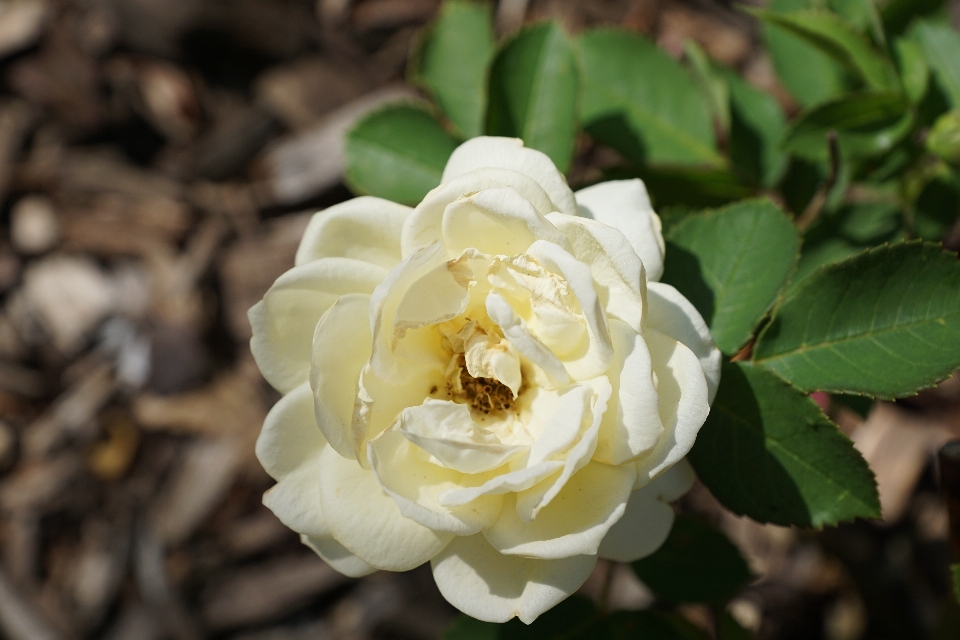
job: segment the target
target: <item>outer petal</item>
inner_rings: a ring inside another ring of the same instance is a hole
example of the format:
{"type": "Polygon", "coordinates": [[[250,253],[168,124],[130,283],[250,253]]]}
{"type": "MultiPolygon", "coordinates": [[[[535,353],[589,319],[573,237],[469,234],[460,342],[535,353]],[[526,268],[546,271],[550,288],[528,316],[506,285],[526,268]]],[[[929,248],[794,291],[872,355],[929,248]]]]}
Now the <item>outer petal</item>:
{"type": "Polygon", "coordinates": [[[351,199],[314,214],[307,227],[296,253],[295,264],[300,265],[325,257],[345,257],[369,262],[389,270],[401,261],[400,237],[404,221],[412,209],[385,199],[365,196],[351,199]]]}
{"type": "Polygon", "coordinates": [[[528,624],[573,593],[585,582],[596,563],[596,556],[577,556],[560,560],[541,560],[502,555],[490,546],[482,534],[456,538],[431,562],[435,580],[443,596],[454,606],[470,616],[484,621],[500,623],[516,617],[528,624]]]}
{"type": "Polygon", "coordinates": [[[318,451],[293,471],[281,478],[277,484],[266,492],[263,497],[263,504],[269,508],[284,525],[299,533],[314,536],[329,536],[330,532],[326,525],[322,514],[320,502],[320,471],[319,466],[320,452],[318,451]]]}
{"type": "Polygon", "coordinates": [[[636,477],[633,465],[613,466],[591,462],[574,474],[549,505],[543,508],[532,522],[523,522],[508,499],[498,519],[484,534],[491,545],[501,553],[546,559],[559,559],[582,555],[595,555],[607,532],[623,515],[636,477]]]}
{"type": "Polygon", "coordinates": [[[252,307],[248,313],[252,328],[251,351],[262,373],[269,383],[284,394],[308,380],[312,338],[318,321],[340,296],[349,293],[372,293],[387,274],[385,269],[369,263],[346,258],[325,258],[296,267],[282,275],[267,292],[262,300],[252,307]]]}
{"type": "Polygon", "coordinates": [[[316,422],[327,441],[342,456],[351,458],[356,456],[356,446],[351,435],[351,426],[357,395],[359,375],[371,354],[371,336],[368,322],[371,296],[364,294],[348,294],[341,297],[324,315],[317,325],[313,341],[312,366],[310,374],[310,385],[314,393],[316,422]]]}
{"type": "Polygon", "coordinates": [[[494,168],[481,168],[445,181],[427,195],[405,222],[401,237],[402,254],[405,259],[422,246],[441,239],[442,235],[441,225],[444,212],[449,205],[463,196],[491,188],[512,187],[543,216],[556,209],[550,198],[541,186],[533,179],[516,171],[494,168]]]}
{"type": "Polygon", "coordinates": [[[659,412],[660,400],[654,380],[651,354],[643,338],[627,325],[617,320],[610,320],[610,326],[616,358],[607,376],[614,391],[607,409],[602,418],[594,460],[610,464],[619,465],[652,449],[658,442],[664,431],[659,412]]]}
{"type": "Polygon", "coordinates": [[[458,256],[465,250],[474,248],[486,254],[511,256],[523,253],[535,240],[544,240],[570,248],[567,238],[512,187],[487,188],[461,197],[445,208],[442,221],[442,236],[449,255],[458,256]]]}
{"type": "Polygon", "coordinates": [[[416,567],[432,558],[445,547],[453,536],[448,533],[436,532],[403,516],[394,501],[383,492],[372,472],[365,470],[355,461],[344,458],[331,448],[325,448],[320,457],[320,494],[322,510],[333,537],[352,553],[374,568],[395,571],[405,571],[416,567]]]}
{"type": "Polygon", "coordinates": [[[358,578],[373,573],[375,569],[350,552],[331,537],[316,537],[301,535],[301,542],[312,550],[328,564],[339,572],[349,577],[358,578]]]}
{"type": "Polygon", "coordinates": [[[665,244],[662,234],[662,226],[659,217],[653,210],[644,183],[638,179],[605,182],[580,190],[575,194],[581,216],[593,219],[620,230],[627,238],[645,265],[648,281],[658,281],[662,275],[665,244]]]}
{"type": "Polygon", "coordinates": [[[643,484],[655,478],[684,457],[693,446],[695,439],[709,412],[707,384],[699,361],[690,349],[669,337],[649,328],[644,337],[649,348],[658,383],[657,388],[660,401],[659,412],[664,431],[656,446],[637,460],[639,483],[643,484]]]}
{"type": "Polygon", "coordinates": [[[646,288],[646,276],[644,265],[623,233],[617,229],[593,220],[554,213],[547,217],[557,228],[565,234],[572,246],[572,254],[579,261],[590,266],[602,304],[609,315],[625,322],[639,332],[644,324],[646,288]]]}
{"type": "Polygon", "coordinates": [[[662,283],[650,283],[648,290],[648,322],[650,327],[665,334],[682,343],[694,352],[700,361],[707,379],[710,403],[712,403],[719,385],[722,355],[713,340],[705,321],[693,305],[678,291],[672,286],[662,283]]]}
{"type": "Polygon", "coordinates": [[[397,430],[389,428],[368,445],[368,454],[371,467],[382,488],[396,503],[404,517],[408,518],[436,531],[444,531],[460,535],[472,535],[493,523],[499,513],[503,500],[502,496],[492,495],[481,496],[466,505],[454,507],[445,507],[439,503],[439,494],[461,487],[479,484],[482,478],[468,476],[460,472],[430,463],[420,451],[397,430]]]}
{"type": "Polygon", "coordinates": [[[314,412],[313,396],[309,384],[305,382],[279,400],[268,413],[257,441],[255,451],[258,459],[269,475],[275,479],[279,479],[292,472],[322,450],[326,445],[326,441],[316,424],[314,412]]]}
{"type": "Polygon", "coordinates": [[[541,185],[555,206],[554,210],[571,215],[576,215],[577,209],[573,194],[564,177],[549,158],[543,152],[523,147],[523,141],[517,138],[491,137],[478,137],[467,141],[455,150],[448,161],[442,177],[443,182],[480,168],[493,167],[513,170],[528,176],[541,185]]]}
{"type": "Polygon", "coordinates": [[[623,517],[610,529],[599,548],[599,557],[622,562],[631,562],[652,554],[662,545],[668,536],[674,520],[674,510],[668,503],[677,499],[689,490],[694,480],[694,474],[688,462],[684,458],[647,486],[633,492],[623,517]]]}

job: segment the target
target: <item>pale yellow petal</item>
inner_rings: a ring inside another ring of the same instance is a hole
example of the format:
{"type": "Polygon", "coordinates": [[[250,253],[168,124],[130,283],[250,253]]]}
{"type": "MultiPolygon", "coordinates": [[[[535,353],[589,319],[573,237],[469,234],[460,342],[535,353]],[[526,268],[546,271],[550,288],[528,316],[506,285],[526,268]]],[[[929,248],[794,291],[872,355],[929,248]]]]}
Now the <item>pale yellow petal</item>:
{"type": "Polygon", "coordinates": [[[400,237],[404,221],[412,209],[385,199],[365,196],[355,198],[328,208],[313,215],[304,233],[296,254],[296,265],[327,257],[342,257],[360,260],[390,269],[401,261],[400,237]]]}
{"type": "Polygon", "coordinates": [[[415,568],[434,557],[453,538],[452,534],[434,531],[402,515],[396,503],[382,489],[372,472],[364,469],[355,461],[343,457],[331,448],[325,448],[320,459],[320,488],[321,508],[332,536],[349,551],[374,568],[393,571],[404,571],[415,568]]]}
{"type": "Polygon", "coordinates": [[[490,545],[481,533],[468,537],[456,537],[432,562],[433,575],[441,594],[455,607],[470,616],[485,621],[499,623],[518,617],[525,623],[530,624],[540,615],[558,604],[581,587],[596,565],[596,556],[578,556],[557,560],[543,560],[501,555],[490,545]]]}

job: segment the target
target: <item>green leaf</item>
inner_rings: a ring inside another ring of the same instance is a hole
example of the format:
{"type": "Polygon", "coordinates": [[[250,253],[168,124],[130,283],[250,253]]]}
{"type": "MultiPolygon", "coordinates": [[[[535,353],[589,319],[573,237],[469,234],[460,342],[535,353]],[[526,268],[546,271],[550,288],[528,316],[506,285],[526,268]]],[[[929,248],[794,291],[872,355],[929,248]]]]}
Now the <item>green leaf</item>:
{"type": "Polygon", "coordinates": [[[824,414],[813,400],[765,369],[745,362],[724,363],[718,395],[689,456],[699,477],[721,503],[730,510],[758,521],[778,524],[820,527],[858,518],[876,518],[880,516],[880,504],[874,477],[867,464],[851,443],[824,414]]]}
{"type": "Polygon", "coordinates": [[[827,135],[832,130],[838,132],[838,144],[844,157],[863,158],[879,155],[888,151],[908,133],[913,123],[913,116],[902,94],[895,92],[870,92],[845,95],[813,108],[800,116],[785,134],[783,148],[799,157],[816,162],[826,162],[829,158],[827,135]]]}
{"type": "Polygon", "coordinates": [[[587,637],[594,640],[707,640],[706,635],[678,615],[649,610],[639,611],[618,611],[602,619],[587,637]]]}
{"type": "Polygon", "coordinates": [[[578,77],[573,50],[562,28],[555,23],[543,23],[525,29],[507,43],[497,55],[491,68],[489,109],[487,119],[487,134],[522,138],[527,146],[541,151],[548,155],[561,171],[566,171],[571,161],[578,126],[576,112],[578,77]]]}
{"type": "Polygon", "coordinates": [[[707,55],[693,40],[687,39],[683,44],[685,54],[690,64],[693,79],[721,130],[728,132],[730,128],[730,105],[729,90],[726,81],[707,55]]]}
{"type": "Polygon", "coordinates": [[[771,95],[749,84],[732,70],[724,69],[723,74],[729,88],[731,116],[729,151],[732,163],[737,169],[742,171],[755,182],[767,188],[773,188],[787,170],[788,156],[781,150],[781,142],[786,129],[786,120],[777,100],[771,95]]]}
{"type": "Polygon", "coordinates": [[[665,164],[721,165],[722,160],[717,151],[709,110],[696,86],[684,68],[650,41],[630,32],[610,29],[597,29],[585,33],[580,40],[579,49],[583,73],[582,116],[585,128],[595,139],[616,149],[634,161],[665,164]]]}
{"type": "Polygon", "coordinates": [[[608,172],[608,176],[639,176],[644,180],[653,202],[657,207],[679,205],[698,208],[722,205],[749,197],[755,193],[754,189],[747,186],[729,169],[723,168],[645,165],[637,168],[635,172],[608,172]]]}
{"type": "Polygon", "coordinates": [[[897,87],[896,74],[890,62],[870,44],[868,40],[841,17],[831,12],[819,10],[806,10],[784,13],[759,10],[749,11],[761,19],[786,30],[802,38],[859,75],[866,85],[875,89],[893,89],[897,87]]]}
{"type": "Polygon", "coordinates": [[[960,164],[960,109],[956,109],[940,116],[928,133],[925,144],[928,150],[948,163],[960,164]]]}
{"type": "Polygon", "coordinates": [[[920,44],[926,56],[928,64],[932,69],[941,87],[949,99],[953,108],[960,108],[960,61],[960,35],[947,25],[926,21],[917,22],[912,34],[920,44]]]}
{"type": "Polygon", "coordinates": [[[950,182],[942,178],[938,178],[931,181],[923,188],[914,205],[913,229],[916,236],[923,239],[932,240],[940,240],[957,222],[960,217],[960,187],[954,182],[950,182]]]}
{"type": "Polygon", "coordinates": [[[771,321],[759,335],[753,354],[754,362],[772,370],[805,391],[819,390],[892,398],[908,396],[943,379],[960,366],[960,265],[954,253],[947,252],[937,245],[909,242],[873,249],[817,271],[796,286],[776,310],[771,321]]]}
{"type": "Polygon", "coordinates": [[[904,38],[899,38],[894,42],[897,55],[901,79],[905,93],[910,101],[916,105],[926,94],[929,82],[929,69],[925,60],[923,50],[915,41],[904,38]]]}
{"type": "Polygon", "coordinates": [[[687,216],[671,228],[667,237],[669,244],[663,281],[675,286],[697,307],[710,327],[715,341],[724,353],[734,354],[748,341],[756,325],[771,307],[798,259],[799,239],[791,220],[770,201],[765,199],[744,201],[716,210],[687,216]]]}
{"type": "Polygon", "coordinates": [[[486,109],[488,65],[494,50],[490,4],[465,0],[445,0],[436,21],[426,33],[411,66],[412,78],[428,89],[441,109],[466,139],[483,134],[483,120],[486,109]]]}
{"type": "Polygon", "coordinates": [[[874,0],[828,0],[829,7],[859,31],[865,33],[869,32],[878,46],[885,47],[886,40],[880,15],[874,0]]]}
{"type": "Polygon", "coordinates": [[[899,204],[884,202],[846,205],[835,212],[825,212],[816,226],[808,230],[804,238],[801,256],[797,269],[788,288],[789,293],[808,276],[822,266],[839,261],[860,253],[865,249],[906,238],[899,204]]]}
{"type": "Polygon", "coordinates": [[[439,185],[445,164],[458,144],[426,110],[411,104],[401,104],[386,107],[363,118],[346,136],[346,181],[355,192],[370,194],[405,204],[416,205],[432,189],[439,185]]]}
{"type": "Polygon", "coordinates": [[[880,13],[884,30],[891,35],[901,35],[913,23],[916,18],[942,12],[944,0],[888,0],[881,3],[880,13]]]}
{"type": "Polygon", "coordinates": [[[718,640],[755,640],[755,636],[749,631],[739,624],[728,612],[724,611],[720,616],[717,624],[718,640]]]}
{"type": "Polygon", "coordinates": [[[722,603],[734,596],[754,577],[736,546],[722,533],[713,527],[691,516],[679,515],[666,541],[654,554],[633,563],[634,570],[640,579],[660,597],[671,602],[722,603]]]}
{"type": "Polygon", "coordinates": [[[477,620],[462,613],[447,630],[443,636],[443,640],[499,640],[500,637],[501,625],[477,620]]]}
{"type": "MultiPolygon", "coordinates": [[[[810,107],[840,95],[847,90],[844,69],[829,56],[814,46],[787,30],[768,22],[762,25],[763,37],[779,78],[798,103],[805,107],[810,107]]],[[[785,12],[808,8],[811,4],[805,0],[772,0],[769,8],[774,11],[785,12]]]]}

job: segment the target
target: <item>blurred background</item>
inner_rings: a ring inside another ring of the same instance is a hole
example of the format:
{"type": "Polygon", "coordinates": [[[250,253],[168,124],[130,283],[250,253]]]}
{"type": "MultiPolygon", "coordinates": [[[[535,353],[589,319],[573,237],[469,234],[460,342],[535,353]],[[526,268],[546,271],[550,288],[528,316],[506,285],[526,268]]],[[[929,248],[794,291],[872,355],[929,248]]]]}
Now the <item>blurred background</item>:
{"type": "MultiPolygon", "coordinates": [[[[416,94],[402,79],[419,30],[437,13],[439,0],[8,0],[0,2],[0,637],[16,640],[106,638],[111,640],[439,638],[457,614],[438,594],[427,566],[405,574],[378,573],[359,580],[342,577],[316,557],[260,503],[271,483],[252,453],[264,414],[278,397],[262,380],[249,354],[246,311],[293,262],[294,251],[311,212],[351,197],[342,182],[344,132],[358,119],[385,102],[416,94]]],[[[960,610],[951,597],[948,579],[948,513],[939,492],[935,453],[944,442],[960,436],[960,377],[912,399],[851,408],[817,398],[864,454],[878,476],[885,520],[814,532],[760,525],[725,513],[700,485],[677,506],[713,521],[734,540],[759,578],[730,605],[733,616],[761,639],[960,638],[960,610]]],[[[776,97],[790,114],[799,108],[778,83],[755,21],[724,2],[700,0],[500,0],[495,9],[497,33],[509,34],[530,20],[559,19],[571,33],[600,24],[616,24],[646,34],[678,59],[687,38],[776,97]]],[[[628,567],[601,566],[582,591],[598,598],[606,571],[614,571],[610,606],[635,609],[657,605],[628,567]]],[[[575,187],[591,175],[591,162],[610,153],[582,141],[571,179],[575,187]]],[[[694,625],[706,624],[710,611],[689,605],[682,612],[694,625]]],[[[945,3],[958,26],[960,2],[945,3]]]]}

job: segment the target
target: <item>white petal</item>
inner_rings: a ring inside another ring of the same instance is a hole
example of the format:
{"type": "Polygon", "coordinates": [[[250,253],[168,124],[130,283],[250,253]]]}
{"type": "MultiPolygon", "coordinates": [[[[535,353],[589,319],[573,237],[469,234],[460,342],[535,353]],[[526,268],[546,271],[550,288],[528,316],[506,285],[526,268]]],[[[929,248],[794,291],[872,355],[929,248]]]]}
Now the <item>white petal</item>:
{"type": "Polygon", "coordinates": [[[574,474],[549,505],[542,509],[532,522],[525,522],[519,518],[509,499],[505,502],[499,518],[484,534],[494,548],[505,554],[546,559],[558,559],[581,555],[596,555],[599,546],[607,532],[623,515],[634,484],[635,470],[632,465],[612,466],[592,461],[574,474]]]}
{"type": "Polygon", "coordinates": [[[318,451],[290,473],[281,478],[277,484],[266,492],[263,497],[263,504],[271,510],[284,525],[299,533],[314,536],[329,536],[330,532],[325,523],[321,511],[319,481],[320,472],[319,467],[320,451],[318,451]]]}
{"type": "Polygon", "coordinates": [[[657,389],[660,401],[659,412],[664,431],[656,446],[637,460],[639,480],[641,484],[656,477],[683,458],[690,450],[709,412],[707,384],[700,362],[692,351],[682,344],[663,334],[649,328],[644,337],[650,352],[654,370],[658,382],[657,389]]]}
{"type": "Polygon", "coordinates": [[[693,484],[694,476],[689,464],[683,459],[645,487],[633,492],[623,517],[610,529],[599,548],[600,557],[621,562],[631,562],[652,554],[662,545],[668,536],[674,520],[674,510],[668,503],[682,496],[693,484]]]}
{"type": "Polygon", "coordinates": [[[312,550],[329,565],[340,573],[353,578],[357,578],[374,573],[375,569],[350,552],[331,537],[312,537],[301,534],[301,542],[312,550]]]}
{"type": "Polygon", "coordinates": [[[371,296],[364,294],[348,294],[343,296],[325,314],[317,325],[314,337],[310,385],[314,393],[316,422],[327,441],[342,456],[351,458],[356,456],[356,448],[351,432],[351,426],[358,389],[358,378],[371,353],[371,336],[368,322],[371,296]]]}
{"type": "Polygon", "coordinates": [[[705,321],[695,307],[678,291],[671,285],[660,283],[650,283],[648,290],[648,322],[650,327],[682,343],[694,352],[700,361],[707,379],[710,403],[712,403],[719,385],[722,356],[714,342],[705,321]]]}
{"type": "Polygon", "coordinates": [[[596,563],[596,556],[577,556],[560,560],[541,560],[502,555],[492,548],[481,533],[473,536],[455,538],[432,562],[433,576],[442,594],[454,607],[475,618],[489,622],[501,623],[516,617],[528,624],[573,593],[586,581],[596,563]]]}
{"type": "Polygon", "coordinates": [[[401,261],[400,237],[404,221],[412,209],[385,199],[365,196],[351,199],[314,214],[307,227],[296,253],[295,265],[299,265],[325,257],[346,257],[369,262],[389,270],[401,261]]]}
{"type": "Polygon", "coordinates": [[[306,382],[281,398],[271,409],[266,417],[255,447],[256,456],[269,475],[278,480],[296,469],[326,446],[326,440],[317,426],[315,418],[313,396],[310,385],[306,382]]]}
{"type": "Polygon", "coordinates": [[[646,296],[646,276],[644,265],[623,233],[617,229],[590,219],[554,213],[547,217],[564,234],[572,245],[572,255],[578,260],[590,266],[602,304],[609,316],[624,321],[639,332],[644,324],[644,300],[646,296]]]}
{"type": "Polygon", "coordinates": [[[607,376],[614,391],[610,402],[601,422],[597,448],[593,459],[610,464],[619,465],[648,451],[656,445],[664,430],[659,414],[660,401],[654,381],[652,359],[644,339],[632,328],[619,320],[610,320],[610,329],[616,356],[607,376]]]}
{"type": "Polygon", "coordinates": [[[388,429],[368,445],[369,460],[375,475],[384,491],[394,500],[403,516],[435,531],[444,531],[462,536],[476,533],[493,523],[500,511],[503,498],[498,495],[482,495],[467,505],[452,507],[440,505],[439,495],[454,489],[479,483],[482,478],[468,476],[455,470],[445,468],[428,462],[416,446],[395,429],[388,429]]]}
{"type": "Polygon", "coordinates": [[[454,537],[448,533],[434,531],[403,516],[394,500],[384,493],[372,472],[364,469],[356,461],[344,458],[331,448],[325,448],[320,459],[320,494],[322,511],[333,537],[352,553],[374,568],[393,571],[405,571],[416,567],[434,557],[454,537]]]}
{"type": "Polygon", "coordinates": [[[516,171],[494,168],[481,168],[445,181],[430,192],[405,221],[401,237],[402,254],[405,259],[421,247],[442,238],[442,221],[445,210],[451,204],[463,196],[487,189],[503,187],[511,187],[539,213],[545,215],[556,209],[546,192],[535,180],[516,171]]]}
{"type": "Polygon", "coordinates": [[[570,248],[566,237],[512,187],[487,188],[461,197],[446,207],[442,221],[443,240],[449,255],[456,256],[468,249],[475,248],[485,254],[511,256],[521,254],[535,241],[541,239],[570,248]]]}
{"type": "Polygon", "coordinates": [[[503,332],[505,337],[519,354],[526,358],[541,369],[548,379],[553,388],[569,385],[570,378],[562,362],[535,336],[530,332],[525,323],[516,313],[506,300],[494,290],[486,297],[486,310],[492,321],[498,325],[503,332]]]}
{"type": "Polygon", "coordinates": [[[580,433],[585,417],[589,417],[587,402],[592,399],[593,393],[589,386],[581,385],[575,385],[558,392],[559,400],[552,415],[547,421],[542,432],[530,449],[530,454],[528,464],[533,465],[565,452],[573,445],[580,433]]]}
{"type": "Polygon", "coordinates": [[[518,469],[492,478],[479,487],[465,487],[454,490],[440,496],[440,503],[446,506],[457,506],[466,504],[484,495],[499,495],[511,492],[523,491],[535,485],[540,481],[563,468],[564,463],[560,461],[546,461],[532,466],[518,469]]]}
{"type": "Polygon", "coordinates": [[[662,275],[665,244],[661,230],[662,226],[659,217],[653,210],[644,183],[638,179],[604,182],[578,191],[575,195],[581,216],[593,219],[620,230],[625,235],[644,264],[649,281],[658,281],[662,275]]]}
{"type": "Polygon", "coordinates": [[[262,300],[249,310],[248,314],[253,330],[250,346],[253,355],[264,377],[278,390],[285,393],[308,380],[312,339],[318,321],[340,296],[349,293],[372,293],[387,274],[386,270],[370,263],[344,258],[324,258],[294,268],[282,275],[267,292],[262,300]]]}
{"type": "Polygon", "coordinates": [[[368,364],[361,373],[358,394],[351,426],[351,432],[361,463],[367,465],[365,453],[367,442],[391,426],[404,409],[422,404],[434,387],[441,388],[445,383],[440,369],[425,374],[411,367],[411,374],[395,383],[382,380],[372,370],[368,364]]]}
{"type": "Polygon", "coordinates": [[[397,383],[412,376],[423,375],[425,371],[412,369],[419,363],[422,367],[445,367],[446,363],[439,351],[439,339],[428,329],[419,333],[415,330],[427,325],[448,320],[462,313],[469,299],[469,289],[471,284],[463,270],[469,268],[460,260],[448,261],[443,247],[438,241],[419,249],[391,271],[373,292],[371,303],[371,332],[373,336],[373,352],[370,364],[374,373],[385,381],[397,383]],[[405,339],[405,348],[398,353],[405,339]]]}
{"type": "Polygon", "coordinates": [[[449,401],[428,399],[421,405],[404,409],[399,420],[399,429],[405,438],[433,456],[441,463],[449,468],[463,473],[474,474],[487,472],[500,467],[511,458],[526,450],[526,446],[504,444],[489,430],[479,428],[474,422],[467,406],[449,401]]]}
{"type": "Polygon", "coordinates": [[[595,289],[590,267],[580,262],[557,245],[542,241],[537,241],[528,249],[528,254],[549,270],[562,275],[580,304],[587,327],[587,339],[583,340],[579,350],[562,358],[566,368],[571,377],[577,380],[583,380],[605,374],[613,360],[613,350],[605,312],[595,289]]]}
{"type": "Polygon", "coordinates": [[[592,389],[590,411],[583,416],[587,425],[580,438],[567,454],[562,470],[555,478],[549,478],[519,493],[517,497],[517,514],[522,521],[529,522],[536,518],[541,509],[550,504],[574,474],[588,464],[595,452],[601,419],[606,410],[612,391],[610,384],[603,376],[588,382],[592,389]]]}
{"type": "Polygon", "coordinates": [[[443,182],[480,168],[493,167],[508,169],[519,172],[533,179],[543,187],[555,206],[553,210],[575,216],[577,209],[574,197],[564,177],[549,158],[542,152],[524,147],[522,140],[515,138],[493,137],[478,137],[467,141],[458,147],[447,162],[442,178],[443,182]]]}

